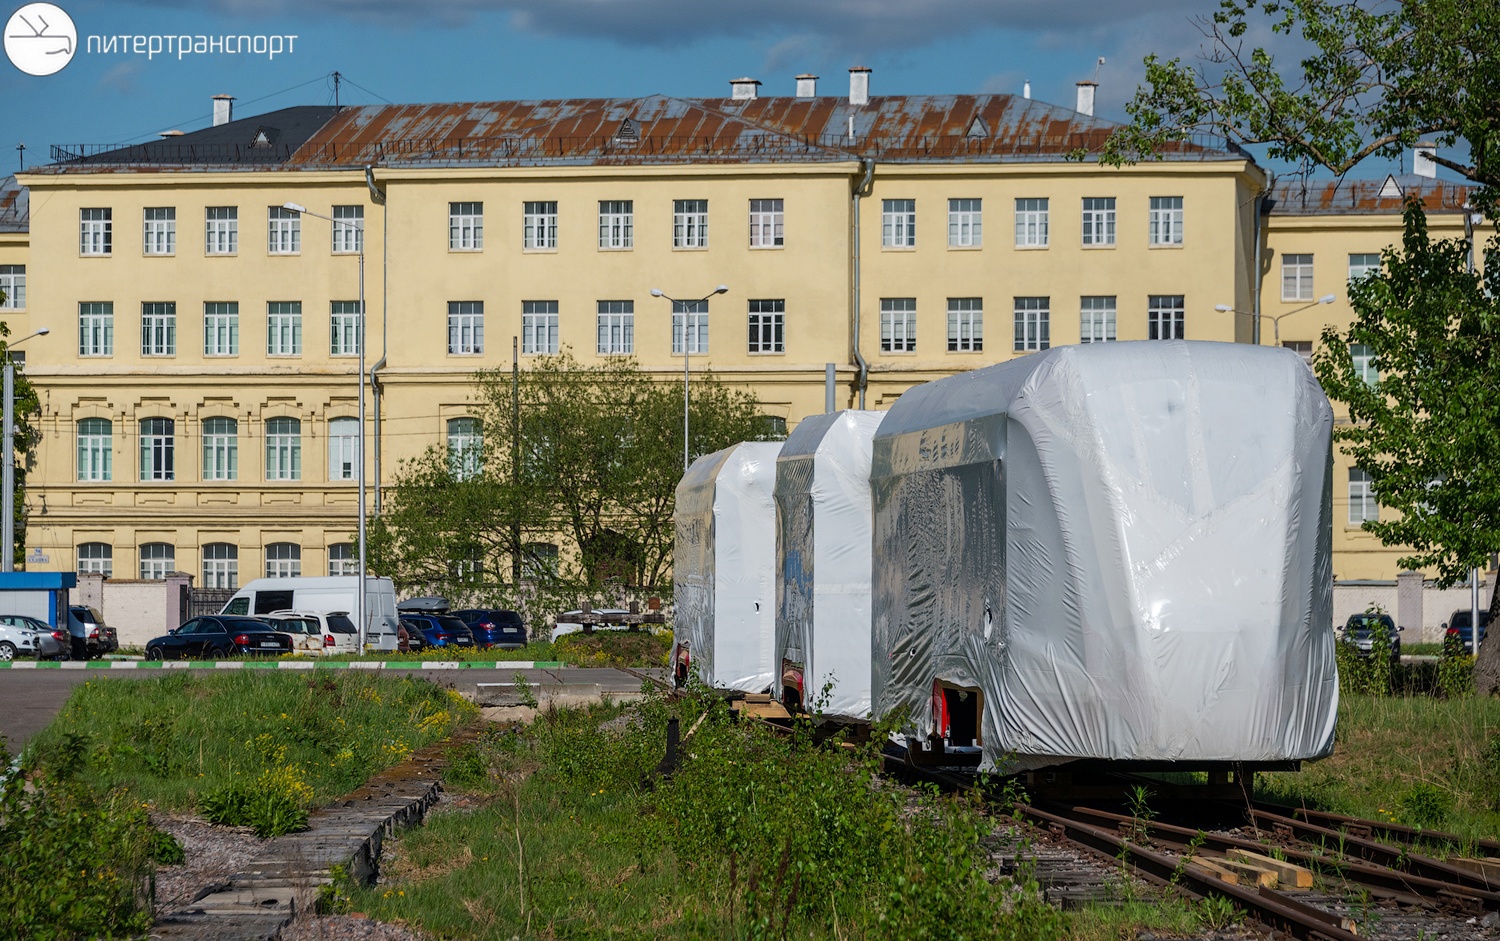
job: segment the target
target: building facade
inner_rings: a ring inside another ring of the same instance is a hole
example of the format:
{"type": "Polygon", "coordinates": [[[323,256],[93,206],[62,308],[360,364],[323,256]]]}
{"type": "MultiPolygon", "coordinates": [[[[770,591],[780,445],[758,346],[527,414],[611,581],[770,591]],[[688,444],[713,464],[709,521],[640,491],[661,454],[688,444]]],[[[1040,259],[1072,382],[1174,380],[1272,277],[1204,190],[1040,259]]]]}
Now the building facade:
{"type": "MultiPolygon", "coordinates": [[[[470,396],[475,372],[566,349],[582,360],[627,354],[674,382],[686,356],[756,393],[768,418],[787,427],[825,407],[827,365],[834,365],[836,407],[885,408],[911,385],[1066,343],[1183,338],[1243,342],[1273,342],[1268,318],[1305,304],[1301,264],[1285,275],[1286,258],[1309,256],[1311,294],[1337,297],[1278,323],[1282,343],[1306,342],[1349,317],[1340,257],[1377,253],[1399,235],[1399,201],[1352,213],[1297,211],[1279,197],[1265,214],[1266,174],[1244,153],[1222,144],[1186,143],[1154,162],[1118,169],[1069,158],[1102,142],[1113,126],[1090,115],[1009,95],[868,97],[868,70],[852,70],[848,96],[759,97],[754,83],[736,82],[731,96],[284,109],[200,130],[129,148],[54,148],[54,160],[0,189],[0,282],[22,267],[25,299],[3,311],[15,338],[45,325],[52,333],[29,341],[27,372],[42,397],[41,441],[28,487],[28,548],[47,559],[27,567],[149,578],[185,570],[203,586],[228,587],[258,576],[354,571],[361,248],[371,377],[365,470],[377,491],[406,459],[437,443],[463,449],[482,437],[470,396]]],[[[1394,555],[1354,528],[1335,534],[1339,578],[1394,577],[1394,555]]]]}

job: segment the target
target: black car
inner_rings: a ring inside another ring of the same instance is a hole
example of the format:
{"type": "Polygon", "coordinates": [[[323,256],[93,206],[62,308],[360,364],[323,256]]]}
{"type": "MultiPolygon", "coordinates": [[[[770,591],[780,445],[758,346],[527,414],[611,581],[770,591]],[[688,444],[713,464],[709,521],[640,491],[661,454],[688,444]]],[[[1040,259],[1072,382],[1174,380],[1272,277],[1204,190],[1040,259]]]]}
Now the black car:
{"type": "Polygon", "coordinates": [[[451,612],[453,616],[465,622],[470,628],[477,646],[482,648],[493,647],[504,649],[519,649],[525,647],[528,641],[527,631],[523,620],[518,612],[501,609],[463,609],[451,612]]]}
{"type": "Polygon", "coordinates": [[[154,638],[146,644],[146,660],[178,659],[203,657],[221,658],[233,655],[281,655],[293,652],[293,642],[289,635],[275,631],[268,623],[255,618],[227,615],[216,615],[192,619],[163,636],[154,638]]]}
{"type": "Polygon", "coordinates": [[[1357,647],[1361,656],[1367,657],[1372,654],[1375,634],[1382,629],[1390,649],[1390,659],[1394,662],[1400,661],[1401,643],[1398,633],[1402,628],[1398,627],[1389,615],[1374,613],[1357,613],[1349,617],[1343,630],[1343,641],[1357,647]]]}
{"type": "MultiPolygon", "coordinates": [[[[1472,623],[1472,612],[1468,609],[1460,609],[1454,611],[1443,627],[1446,637],[1453,637],[1463,645],[1464,653],[1471,655],[1474,653],[1474,643],[1472,623]]],[[[1488,609],[1480,609],[1478,613],[1479,635],[1481,646],[1487,641],[1490,618],[1488,609]]]]}
{"type": "Polygon", "coordinates": [[[398,651],[403,652],[419,653],[426,649],[427,645],[421,629],[416,623],[403,619],[398,623],[398,651]]]}

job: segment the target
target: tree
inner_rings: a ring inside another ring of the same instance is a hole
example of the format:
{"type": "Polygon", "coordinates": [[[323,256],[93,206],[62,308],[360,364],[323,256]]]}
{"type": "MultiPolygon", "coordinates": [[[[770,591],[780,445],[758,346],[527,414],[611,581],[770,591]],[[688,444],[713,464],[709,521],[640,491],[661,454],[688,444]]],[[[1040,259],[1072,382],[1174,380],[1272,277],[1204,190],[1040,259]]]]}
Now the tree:
{"type": "Polygon", "coordinates": [[[1467,152],[1433,159],[1486,189],[1500,185],[1500,112],[1493,105],[1500,97],[1500,4],[1462,0],[1404,2],[1305,0],[1221,0],[1219,10],[1201,24],[1209,47],[1198,65],[1146,57],[1146,82],[1126,107],[1132,122],[1110,137],[1101,159],[1116,164],[1150,158],[1172,143],[1205,131],[1242,145],[1266,145],[1268,157],[1343,175],[1369,156],[1393,156],[1423,140],[1467,152]],[[1293,77],[1284,74],[1272,53],[1262,46],[1247,47],[1245,37],[1259,24],[1281,37],[1296,37],[1307,51],[1293,77]]]}
{"type": "MultiPolygon", "coordinates": [[[[522,598],[514,573],[525,572],[528,589],[560,604],[599,598],[609,584],[669,591],[675,489],[682,473],[680,386],[657,381],[631,358],[609,357],[587,365],[565,354],[537,357],[514,386],[508,368],[478,373],[473,396],[484,433],[479,459],[436,446],[403,465],[388,498],[386,513],[371,525],[369,553],[376,570],[392,575],[399,586],[489,602],[522,598]]],[[[754,396],[724,386],[708,371],[693,378],[690,420],[693,454],[703,454],[761,436],[763,427],[754,396]]]]}
{"type": "MultiPolygon", "coordinates": [[[[27,515],[25,496],[26,473],[33,464],[39,435],[32,418],[40,414],[40,399],[21,368],[16,368],[13,391],[14,397],[15,453],[4,458],[15,462],[14,545],[13,564],[17,571],[24,567],[27,515]]],[[[0,320],[0,364],[9,356],[9,344],[3,339],[11,334],[9,325],[0,320]]],[[[0,290],[0,305],[5,300],[5,292],[0,290]]]]}

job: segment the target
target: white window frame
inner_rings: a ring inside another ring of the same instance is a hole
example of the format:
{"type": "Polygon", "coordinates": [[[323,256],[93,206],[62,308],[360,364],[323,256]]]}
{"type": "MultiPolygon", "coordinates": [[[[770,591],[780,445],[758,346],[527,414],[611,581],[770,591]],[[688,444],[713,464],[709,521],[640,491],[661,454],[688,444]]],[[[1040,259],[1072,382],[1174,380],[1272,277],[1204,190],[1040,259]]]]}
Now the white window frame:
{"type": "Polygon", "coordinates": [[[448,355],[482,355],[484,342],[484,305],[482,301],[448,301],[448,355]]]}
{"type": "Polygon", "coordinates": [[[784,247],[784,200],[779,198],[771,199],[750,199],[749,204],[749,247],[753,249],[772,249],[784,247]]]}
{"type": "Polygon", "coordinates": [[[80,208],[80,255],[91,257],[106,257],[112,255],[112,208],[80,208]]]}
{"type": "Polygon", "coordinates": [[[328,431],[329,454],[328,461],[328,480],[333,481],[355,480],[357,475],[359,423],[357,418],[344,416],[330,419],[328,431]]]}
{"type": "Polygon", "coordinates": [[[23,310],[26,306],[26,265],[0,265],[0,295],[0,309],[13,310],[23,310]]]}
{"type": "Polygon", "coordinates": [[[559,306],[556,300],[522,301],[523,311],[521,353],[528,355],[551,355],[559,352],[559,306]]]}
{"type": "Polygon", "coordinates": [[[1185,295],[1148,295],[1148,303],[1147,340],[1185,339],[1185,295]]]}
{"type": "Polygon", "coordinates": [[[601,300],[596,302],[597,352],[601,355],[633,355],[634,304],[632,300],[601,300]]]}
{"type": "Polygon", "coordinates": [[[336,543],[328,546],[329,576],[342,576],[358,574],[358,558],[352,543],[336,543]]]}
{"type": "Polygon", "coordinates": [[[114,314],[112,302],[79,302],[79,357],[106,357],[114,355],[114,314]]]}
{"type": "Polygon", "coordinates": [[[167,543],[145,543],[138,548],[140,579],[145,580],[164,580],[170,572],[175,570],[175,547],[167,543]]]}
{"type": "Polygon", "coordinates": [[[175,422],[169,418],[152,417],[140,419],[139,428],[140,452],[141,456],[140,481],[171,481],[175,479],[174,441],[175,433],[175,422]]]}
{"type": "Polygon", "coordinates": [[[708,199],[680,199],[674,201],[673,228],[673,249],[706,249],[708,245],[708,199]]]}
{"type": "Polygon", "coordinates": [[[1156,247],[1180,247],[1183,243],[1183,196],[1170,196],[1168,197],[1149,197],[1149,245],[1156,247]]]}
{"type": "Polygon", "coordinates": [[[1048,198],[1029,197],[1015,199],[1015,244],[1017,248],[1046,248],[1049,244],[1049,225],[1050,211],[1048,198]]]}
{"type": "Polygon", "coordinates": [[[1348,525],[1352,527],[1362,527],[1366,522],[1379,521],[1379,506],[1373,484],[1368,473],[1357,467],[1351,467],[1349,471],[1348,488],[1348,525]]]}
{"type": "Polygon", "coordinates": [[[1117,342],[1117,296],[1080,296],[1080,343],[1109,342],[1117,342]]]}
{"type": "Polygon", "coordinates": [[[446,426],[447,444],[450,471],[456,481],[472,480],[482,472],[483,458],[483,440],[482,425],[479,419],[471,417],[461,417],[448,420],[446,426]]]}
{"type": "Polygon", "coordinates": [[[1295,352],[1301,357],[1304,363],[1309,369],[1313,369],[1312,356],[1314,345],[1313,341],[1305,341],[1290,340],[1286,341],[1282,341],[1282,346],[1295,352]]]}
{"type": "Polygon", "coordinates": [[[1348,283],[1352,284],[1373,274],[1378,274],[1382,268],[1381,254],[1377,253],[1349,253],[1348,258],[1348,283]]]}
{"type": "Polygon", "coordinates": [[[238,356],[239,352],[239,311],[237,302],[204,302],[204,355],[210,357],[238,356]]]}
{"type": "Polygon", "coordinates": [[[449,202],[449,251],[483,251],[483,201],[478,201],[449,202]]]}
{"type": "Polygon", "coordinates": [[[298,356],[302,355],[303,337],[303,326],[302,305],[300,301],[272,301],[267,303],[267,356],[298,356]]]}
{"type": "Polygon", "coordinates": [[[1314,296],[1313,280],[1314,276],[1314,255],[1310,253],[1295,253],[1281,255],[1281,271],[1282,277],[1281,300],[1289,302],[1302,301],[1311,301],[1314,296]]]}
{"type": "Polygon", "coordinates": [[[598,213],[599,249],[608,251],[633,249],[633,200],[598,200],[598,213]]]}
{"type": "Polygon", "coordinates": [[[361,339],[359,301],[332,301],[330,305],[330,356],[358,356],[361,339]]]}
{"type": "Polygon", "coordinates": [[[236,255],[238,251],[238,223],[236,206],[212,206],[205,209],[205,254],[215,256],[229,256],[236,255]]]}
{"type": "Polygon", "coordinates": [[[108,578],[113,576],[112,546],[106,543],[90,542],[77,545],[76,552],[76,569],[78,573],[98,574],[108,578]]]}
{"type": "Polygon", "coordinates": [[[295,543],[278,542],[268,544],[265,548],[265,578],[292,578],[301,576],[301,546],[295,543]]]}
{"type": "MultiPolygon", "coordinates": [[[[301,213],[281,206],[270,206],[268,210],[268,237],[267,252],[272,255],[298,255],[301,251],[301,213]]],[[[337,229],[342,227],[334,224],[333,228],[337,229]]]]}
{"type": "Polygon", "coordinates": [[[171,256],[176,254],[176,226],[175,207],[146,207],[143,212],[143,254],[150,256],[171,256]]]}
{"type": "Polygon", "coordinates": [[[983,348],[983,303],[981,297],[949,297],[947,301],[947,352],[981,352],[983,348]]]}
{"type": "Polygon", "coordinates": [[[914,353],[916,349],[916,298],[880,298],[880,336],[881,352],[889,354],[914,353]]]}
{"type": "Polygon", "coordinates": [[[331,227],[331,250],[333,254],[358,254],[363,248],[364,224],[364,206],[359,204],[333,205],[332,210],[333,223],[331,227]]]}
{"type": "Polygon", "coordinates": [[[982,246],[982,198],[950,198],[948,216],[948,244],[950,248],[978,248],[982,246]]]}
{"type": "Polygon", "coordinates": [[[780,354],[785,353],[785,299],[751,299],[748,303],[748,353],[755,355],[780,354]]]}
{"type": "Polygon", "coordinates": [[[556,201],[525,201],[523,205],[523,249],[530,251],[552,251],[557,249],[558,214],[556,201]]]}
{"type": "Polygon", "coordinates": [[[287,417],[266,418],[265,429],[265,480],[270,481],[300,481],[302,475],[301,423],[299,419],[287,417]]]}
{"type": "Polygon", "coordinates": [[[1050,296],[1016,296],[1013,300],[1014,322],[1014,335],[1013,348],[1015,352],[1039,351],[1050,349],[1050,296]]]}
{"type": "Polygon", "coordinates": [[[1348,347],[1355,374],[1368,385],[1375,385],[1379,380],[1379,372],[1374,352],[1368,344],[1353,343],[1348,347]]]}
{"type": "Polygon", "coordinates": [[[217,416],[203,419],[201,428],[202,442],[202,479],[206,481],[233,481],[238,479],[238,423],[236,419],[224,416],[217,416]]]}
{"type": "Polygon", "coordinates": [[[141,324],[142,356],[176,356],[176,313],[175,302],[142,302],[141,324]]]}
{"type": "Polygon", "coordinates": [[[686,341],[688,355],[700,355],[708,353],[709,301],[703,300],[672,301],[672,355],[684,355],[684,341],[686,341]]]}
{"type": "Polygon", "coordinates": [[[882,204],[882,247],[889,249],[909,249],[915,247],[915,224],[916,218],[915,199],[883,199],[882,204]]]}
{"type": "Polygon", "coordinates": [[[202,555],[203,588],[223,590],[231,590],[238,587],[238,547],[228,543],[208,543],[203,546],[202,555]]]}
{"type": "Polygon", "coordinates": [[[112,438],[113,422],[108,418],[87,418],[79,420],[76,427],[77,480],[81,482],[106,482],[112,480],[112,467],[113,445],[112,438]]]}
{"type": "Polygon", "coordinates": [[[1116,197],[1084,197],[1082,201],[1082,244],[1086,247],[1095,248],[1112,247],[1116,245],[1116,197]]]}

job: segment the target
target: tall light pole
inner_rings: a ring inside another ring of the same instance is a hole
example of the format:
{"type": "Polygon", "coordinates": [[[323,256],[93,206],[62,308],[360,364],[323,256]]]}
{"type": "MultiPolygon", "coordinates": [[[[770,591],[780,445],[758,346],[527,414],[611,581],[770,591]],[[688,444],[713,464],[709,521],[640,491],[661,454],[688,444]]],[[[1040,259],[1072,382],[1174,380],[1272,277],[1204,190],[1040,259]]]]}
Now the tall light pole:
{"type": "Polygon", "coordinates": [[[14,451],[14,366],[9,351],[26,340],[36,336],[45,336],[50,332],[49,328],[40,328],[32,333],[8,344],[4,353],[3,376],[3,505],[0,509],[4,519],[0,526],[0,540],[3,544],[3,557],[0,561],[0,572],[13,572],[15,540],[14,525],[15,506],[14,451]]]}
{"type": "Polygon", "coordinates": [[[366,595],[366,481],[365,458],[365,277],[365,261],[363,228],[355,223],[310,211],[300,204],[288,201],[283,204],[283,208],[300,215],[311,216],[330,222],[334,227],[345,226],[354,231],[358,257],[358,321],[356,333],[356,342],[358,349],[358,387],[356,464],[358,487],[358,571],[359,579],[356,601],[359,647],[361,654],[365,651],[368,633],[366,595]]]}
{"type": "MultiPolygon", "coordinates": [[[[1463,207],[1465,228],[1465,237],[1468,248],[1467,255],[1467,271],[1472,276],[1475,271],[1474,230],[1485,221],[1483,213],[1475,210],[1474,206],[1466,200],[1463,207]]],[[[1479,567],[1472,567],[1470,575],[1471,613],[1470,622],[1473,654],[1477,659],[1480,648],[1479,599],[1479,567]]]]}
{"type": "MultiPolygon", "coordinates": [[[[705,303],[713,296],[726,293],[729,287],[721,284],[707,295],[699,299],[687,301],[679,300],[665,294],[661,289],[653,288],[650,292],[652,296],[664,298],[673,303],[674,308],[680,307],[683,318],[683,330],[682,335],[684,362],[684,429],[683,464],[684,474],[690,467],[690,438],[689,415],[690,400],[689,387],[689,357],[691,348],[688,341],[688,305],[695,305],[705,303]]],[[[678,312],[675,308],[673,314],[678,312]]]]}
{"type": "Polygon", "coordinates": [[[1241,311],[1228,304],[1217,304],[1214,309],[1219,312],[1231,312],[1271,320],[1273,324],[1274,346],[1280,346],[1279,333],[1279,324],[1281,319],[1301,312],[1315,306],[1331,304],[1336,300],[1335,294],[1328,294],[1315,301],[1274,317],[1257,311],[1241,311]]]}

